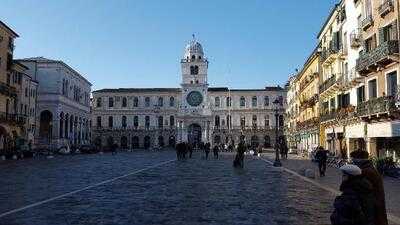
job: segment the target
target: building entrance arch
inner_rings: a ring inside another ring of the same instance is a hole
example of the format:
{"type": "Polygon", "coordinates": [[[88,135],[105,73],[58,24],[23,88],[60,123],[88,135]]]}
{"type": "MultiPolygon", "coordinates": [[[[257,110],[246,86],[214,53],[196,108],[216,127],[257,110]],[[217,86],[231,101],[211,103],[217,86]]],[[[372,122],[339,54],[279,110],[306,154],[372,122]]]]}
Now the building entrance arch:
{"type": "Polygon", "coordinates": [[[200,125],[193,123],[195,124],[191,124],[188,128],[188,143],[194,146],[198,145],[201,141],[202,134],[202,130],[200,125]]]}

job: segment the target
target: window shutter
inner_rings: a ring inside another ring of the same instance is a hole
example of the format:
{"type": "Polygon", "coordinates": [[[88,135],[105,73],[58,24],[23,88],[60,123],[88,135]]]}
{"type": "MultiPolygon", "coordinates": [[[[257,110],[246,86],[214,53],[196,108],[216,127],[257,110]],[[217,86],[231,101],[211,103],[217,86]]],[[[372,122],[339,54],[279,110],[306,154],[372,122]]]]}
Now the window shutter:
{"type": "Polygon", "coordinates": [[[384,28],[379,28],[379,45],[383,43],[384,41],[384,28]]]}
{"type": "Polygon", "coordinates": [[[398,40],[398,36],[397,38],[398,33],[396,32],[398,32],[397,28],[398,30],[397,24],[397,20],[396,20],[392,23],[392,27],[391,25],[392,29],[391,40],[398,40]]]}

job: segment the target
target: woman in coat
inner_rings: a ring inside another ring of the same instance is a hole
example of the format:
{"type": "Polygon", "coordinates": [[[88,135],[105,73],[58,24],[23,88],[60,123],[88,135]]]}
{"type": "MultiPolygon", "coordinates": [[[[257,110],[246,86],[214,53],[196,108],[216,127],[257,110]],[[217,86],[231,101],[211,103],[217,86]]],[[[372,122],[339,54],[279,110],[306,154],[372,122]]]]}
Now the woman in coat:
{"type": "Polygon", "coordinates": [[[355,165],[348,164],[341,167],[340,169],[343,173],[343,180],[339,190],[343,193],[334,200],[334,211],[330,217],[332,225],[374,225],[375,209],[375,200],[372,189],[371,183],[364,177],[362,175],[361,169],[355,165]]]}

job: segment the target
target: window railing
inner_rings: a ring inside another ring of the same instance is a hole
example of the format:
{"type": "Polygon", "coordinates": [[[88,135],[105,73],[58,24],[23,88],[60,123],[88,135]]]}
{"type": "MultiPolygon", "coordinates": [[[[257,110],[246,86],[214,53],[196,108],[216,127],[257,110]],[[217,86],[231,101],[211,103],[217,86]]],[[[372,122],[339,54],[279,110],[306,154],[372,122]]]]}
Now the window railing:
{"type": "Polygon", "coordinates": [[[14,124],[20,125],[24,125],[25,124],[27,120],[27,116],[22,114],[11,114],[3,112],[0,112],[0,121],[2,122],[14,124]]]}
{"type": "Polygon", "coordinates": [[[375,67],[378,63],[385,64],[390,63],[391,61],[388,56],[390,56],[396,53],[399,53],[399,45],[398,40],[391,40],[382,43],[377,47],[371,51],[369,52],[363,52],[359,57],[357,60],[356,65],[356,69],[360,74],[364,74],[370,72],[370,68],[368,67],[375,67]]]}
{"type": "Polygon", "coordinates": [[[358,29],[354,30],[350,35],[350,46],[353,48],[357,48],[361,46],[362,42],[362,35],[359,27],[358,29]]]}
{"type": "Polygon", "coordinates": [[[320,93],[322,93],[329,89],[332,86],[336,83],[336,76],[334,73],[333,75],[322,83],[319,88],[320,93]]]}
{"type": "Polygon", "coordinates": [[[358,104],[357,109],[357,115],[360,117],[365,117],[373,115],[378,114],[390,113],[396,110],[397,110],[395,103],[395,98],[390,96],[382,96],[384,97],[375,98],[358,104]]]}
{"type": "Polygon", "coordinates": [[[372,15],[367,15],[361,22],[361,27],[365,30],[370,27],[373,23],[373,19],[372,15]]]}
{"type": "Polygon", "coordinates": [[[385,15],[394,10],[394,5],[393,0],[384,0],[384,1],[378,8],[378,12],[381,17],[385,16],[385,15]]]}
{"type": "Polygon", "coordinates": [[[11,86],[6,83],[0,82],[0,93],[7,96],[11,97],[15,97],[17,96],[17,92],[16,88],[11,86]]]}

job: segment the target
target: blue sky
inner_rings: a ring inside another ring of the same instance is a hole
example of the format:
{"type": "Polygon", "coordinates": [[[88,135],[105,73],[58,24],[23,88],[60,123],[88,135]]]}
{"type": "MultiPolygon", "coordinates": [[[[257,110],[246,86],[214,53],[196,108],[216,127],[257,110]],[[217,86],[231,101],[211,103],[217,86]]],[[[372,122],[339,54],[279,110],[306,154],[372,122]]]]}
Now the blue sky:
{"type": "Polygon", "coordinates": [[[74,1],[66,0],[2,0],[0,11],[0,19],[16,31],[21,36],[16,41],[15,58],[39,56],[62,60],[77,70],[93,83],[93,89],[125,87],[178,87],[180,83],[180,59],[183,54],[184,47],[194,33],[201,43],[210,62],[209,69],[209,82],[211,86],[227,86],[237,88],[261,88],[267,85],[283,85],[296,68],[300,68],[317,43],[316,36],[329,11],[338,0],[283,0],[279,1],[257,0],[242,1],[238,0],[117,0],[113,1],[87,0],[74,1]]]}

